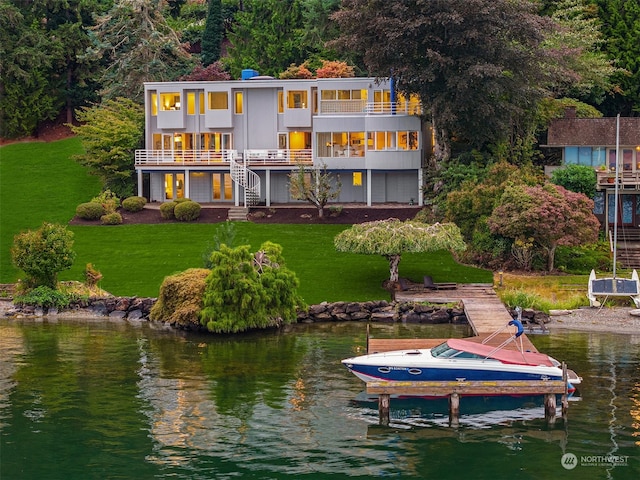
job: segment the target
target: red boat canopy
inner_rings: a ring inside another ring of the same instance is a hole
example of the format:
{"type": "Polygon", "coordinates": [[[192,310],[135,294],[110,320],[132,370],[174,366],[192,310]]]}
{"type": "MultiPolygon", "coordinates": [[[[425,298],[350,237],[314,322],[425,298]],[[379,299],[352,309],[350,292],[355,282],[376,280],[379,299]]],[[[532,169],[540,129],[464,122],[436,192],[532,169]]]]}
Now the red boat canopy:
{"type": "Polygon", "coordinates": [[[506,349],[502,348],[496,351],[494,346],[479,343],[461,339],[450,339],[446,341],[450,348],[498,360],[509,364],[555,366],[548,355],[540,353],[528,352],[522,352],[515,350],[506,349]]]}

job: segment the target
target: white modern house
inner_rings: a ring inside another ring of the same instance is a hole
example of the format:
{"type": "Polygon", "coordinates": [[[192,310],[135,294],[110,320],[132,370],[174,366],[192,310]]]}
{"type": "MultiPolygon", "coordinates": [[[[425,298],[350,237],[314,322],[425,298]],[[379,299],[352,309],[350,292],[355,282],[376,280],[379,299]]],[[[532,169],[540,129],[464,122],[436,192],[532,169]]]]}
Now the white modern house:
{"type": "Polygon", "coordinates": [[[162,202],[183,197],[202,203],[218,203],[238,206],[273,205],[296,202],[290,195],[289,174],[301,166],[310,171],[326,167],[334,179],[339,176],[342,187],[337,203],[360,203],[370,206],[379,203],[422,203],[422,160],[431,150],[431,130],[421,121],[421,103],[395,94],[392,82],[373,78],[345,78],[294,80],[279,80],[258,75],[254,70],[244,70],[242,80],[206,82],[154,82],[145,84],[145,149],[136,151],[135,166],[138,179],[138,194],[153,202],[162,202]]]}

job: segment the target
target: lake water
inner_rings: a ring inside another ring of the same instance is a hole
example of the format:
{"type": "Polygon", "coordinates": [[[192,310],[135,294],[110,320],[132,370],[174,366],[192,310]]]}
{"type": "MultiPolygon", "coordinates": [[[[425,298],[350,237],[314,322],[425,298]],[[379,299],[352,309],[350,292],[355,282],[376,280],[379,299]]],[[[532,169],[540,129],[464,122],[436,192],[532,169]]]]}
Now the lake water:
{"type": "MultiPolygon", "coordinates": [[[[460,427],[448,427],[446,401],[392,401],[391,426],[379,426],[377,405],[362,398],[363,383],[341,366],[340,359],[365,351],[366,325],[335,323],[289,326],[285,331],[233,336],[212,336],[183,334],[142,325],[61,319],[56,322],[0,320],[0,479],[211,479],[350,478],[455,479],[640,478],[640,336],[561,332],[532,338],[538,348],[566,363],[584,377],[579,397],[571,401],[567,424],[560,418],[553,426],[546,425],[540,399],[500,400],[462,398],[460,427]]],[[[372,333],[379,337],[442,337],[467,335],[465,327],[372,325],[372,333]]]]}

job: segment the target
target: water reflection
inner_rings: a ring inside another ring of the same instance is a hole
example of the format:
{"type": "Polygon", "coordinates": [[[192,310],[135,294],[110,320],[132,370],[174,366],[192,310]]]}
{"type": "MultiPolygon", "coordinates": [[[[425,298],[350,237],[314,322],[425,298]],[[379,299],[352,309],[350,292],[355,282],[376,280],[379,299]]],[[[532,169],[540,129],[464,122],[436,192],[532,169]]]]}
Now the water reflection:
{"type": "MultiPolygon", "coordinates": [[[[537,348],[567,362],[586,379],[581,386],[582,401],[570,403],[569,422],[547,427],[541,402],[534,397],[514,400],[462,398],[460,428],[448,428],[446,401],[392,402],[392,425],[379,427],[377,405],[359,396],[364,385],[340,365],[340,360],[365,347],[367,334],[363,324],[296,325],[280,332],[221,337],[189,335],[105,322],[77,323],[61,320],[57,324],[0,321],[0,478],[206,478],[373,477],[389,475],[405,478],[457,478],[473,472],[474,477],[556,478],[566,473],[559,464],[563,452],[579,455],[628,455],[631,459],[627,468],[585,468],[579,473],[590,478],[636,478],[638,473],[640,351],[630,337],[565,333],[534,338],[537,348]]],[[[436,329],[422,326],[382,325],[375,328],[374,336],[464,336],[463,328],[436,329]]]]}

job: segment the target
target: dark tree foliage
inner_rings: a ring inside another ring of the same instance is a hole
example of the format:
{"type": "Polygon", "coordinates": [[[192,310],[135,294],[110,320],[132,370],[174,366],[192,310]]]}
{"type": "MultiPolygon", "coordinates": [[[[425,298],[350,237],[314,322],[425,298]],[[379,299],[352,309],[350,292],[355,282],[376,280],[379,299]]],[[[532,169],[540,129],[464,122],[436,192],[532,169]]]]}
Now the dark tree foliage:
{"type": "Polygon", "coordinates": [[[361,51],[370,74],[394,77],[401,92],[419,94],[425,106],[429,106],[436,133],[436,156],[443,159],[449,157],[448,140],[452,134],[476,147],[507,138],[513,120],[532,110],[543,94],[539,86],[544,76],[538,67],[545,33],[551,22],[537,15],[534,3],[527,0],[468,0],[462,1],[440,0],[344,0],[342,9],[332,16],[339,24],[343,33],[337,45],[349,51],[361,51]]]}
{"type": "Polygon", "coordinates": [[[220,0],[209,0],[208,12],[205,25],[205,29],[202,35],[201,48],[201,58],[202,64],[206,67],[212,64],[220,59],[221,46],[224,30],[224,25],[222,13],[222,6],[220,0]]]}
{"type": "Polygon", "coordinates": [[[551,180],[554,184],[559,185],[570,191],[583,194],[589,198],[593,198],[596,192],[596,172],[592,167],[584,165],[568,165],[564,168],[554,170],[552,174],[551,180]]]}
{"type": "Polygon", "coordinates": [[[623,116],[640,116],[640,2],[636,0],[591,0],[599,6],[599,12],[602,22],[602,30],[607,42],[604,48],[615,62],[616,66],[624,70],[615,74],[612,81],[619,86],[614,94],[607,97],[601,106],[601,110],[608,116],[613,116],[619,113],[623,116]]]}
{"type": "Polygon", "coordinates": [[[191,73],[180,77],[180,81],[221,81],[230,80],[230,75],[224,70],[224,66],[221,61],[216,61],[205,68],[201,65],[196,65],[191,73]]]}
{"type": "Polygon", "coordinates": [[[230,46],[228,56],[225,60],[228,64],[233,77],[238,77],[242,69],[251,68],[258,70],[260,74],[277,76],[281,72],[285,70],[292,64],[302,64],[306,57],[306,52],[302,40],[304,35],[301,0],[244,0],[243,5],[243,10],[237,12],[233,29],[229,34],[230,46]]]}
{"type": "Polygon", "coordinates": [[[102,97],[108,99],[123,97],[141,101],[145,82],[154,81],[173,81],[192,67],[192,57],[183,49],[178,37],[168,24],[162,14],[160,0],[117,0],[113,7],[104,15],[100,16],[92,32],[93,45],[82,58],[86,60],[101,58],[108,60],[109,66],[101,72],[102,91],[102,97]]]}
{"type": "Polygon", "coordinates": [[[182,7],[186,2],[186,0],[167,0],[167,2],[169,6],[169,10],[171,17],[175,19],[176,18],[180,16],[180,14],[182,7]]]}
{"type": "Polygon", "coordinates": [[[95,98],[97,87],[95,80],[96,72],[100,70],[99,62],[87,62],[79,60],[78,55],[82,54],[89,44],[87,30],[93,23],[93,15],[101,12],[104,2],[97,0],[49,0],[36,2],[0,2],[0,109],[3,113],[2,120],[2,135],[11,137],[34,134],[39,123],[56,118],[61,109],[66,109],[67,122],[73,121],[73,110],[95,98]]]}

